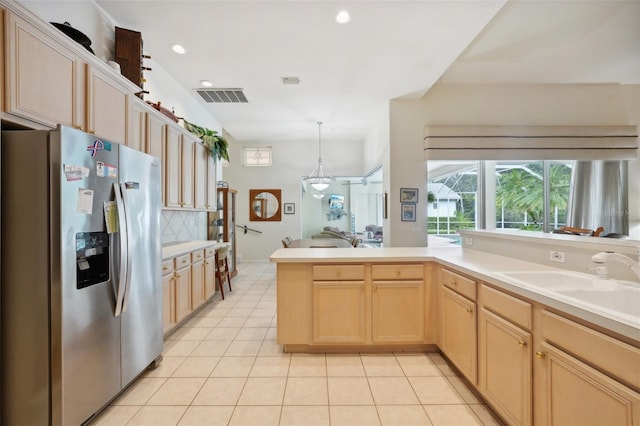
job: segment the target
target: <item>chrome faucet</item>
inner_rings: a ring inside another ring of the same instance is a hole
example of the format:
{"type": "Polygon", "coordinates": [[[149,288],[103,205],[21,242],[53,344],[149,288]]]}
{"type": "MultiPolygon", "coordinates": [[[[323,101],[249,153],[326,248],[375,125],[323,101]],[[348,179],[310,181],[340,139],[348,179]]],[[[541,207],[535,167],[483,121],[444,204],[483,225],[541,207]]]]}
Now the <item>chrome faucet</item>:
{"type": "Polygon", "coordinates": [[[610,260],[615,260],[624,264],[630,268],[635,273],[640,281],[640,263],[636,262],[631,258],[625,255],[619,253],[613,252],[600,252],[593,255],[591,259],[592,262],[598,264],[603,264],[610,260]]]}

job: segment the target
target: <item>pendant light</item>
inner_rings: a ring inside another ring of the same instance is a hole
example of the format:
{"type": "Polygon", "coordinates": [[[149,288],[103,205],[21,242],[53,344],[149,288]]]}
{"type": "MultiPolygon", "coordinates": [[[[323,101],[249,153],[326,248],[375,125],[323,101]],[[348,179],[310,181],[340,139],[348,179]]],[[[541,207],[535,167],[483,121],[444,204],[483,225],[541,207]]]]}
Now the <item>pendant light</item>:
{"type": "Polygon", "coordinates": [[[316,198],[322,198],[322,191],[326,190],[335,178],[329,175],[326,171],[323,165],[322,161],[321,130],[322,122],[317,122],[318,126],[319,154],[318,161],[318,165],[314,169],[310,175],[303,179],[318,193],[313,195],[316,198]]]}

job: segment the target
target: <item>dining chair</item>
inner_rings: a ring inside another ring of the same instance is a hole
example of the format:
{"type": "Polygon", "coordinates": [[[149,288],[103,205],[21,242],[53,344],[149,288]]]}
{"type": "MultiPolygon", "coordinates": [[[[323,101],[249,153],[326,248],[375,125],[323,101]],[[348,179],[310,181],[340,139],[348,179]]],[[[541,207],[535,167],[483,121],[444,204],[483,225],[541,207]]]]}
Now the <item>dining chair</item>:
{"type": "Polygon", "coordinates": [[[224,300],[224,285],[225,279],[228,283],[229,291],[232,291],[228,263],[228,247],[223,247],[215,251],[216,272],[216,276],[218,281],[222,299],[224,300]]]}

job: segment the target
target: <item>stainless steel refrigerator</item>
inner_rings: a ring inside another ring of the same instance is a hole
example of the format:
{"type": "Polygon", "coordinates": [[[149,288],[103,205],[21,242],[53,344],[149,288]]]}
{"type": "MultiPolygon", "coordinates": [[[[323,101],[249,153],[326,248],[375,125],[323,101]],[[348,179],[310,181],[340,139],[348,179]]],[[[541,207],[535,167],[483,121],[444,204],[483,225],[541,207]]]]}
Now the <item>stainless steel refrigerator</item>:
{"type": "Polygon", "coordinates": [[[1,251],[1,322],[3,326],[1,368],[2,425],[79,425],[90,419],[144,370],[160,361],[163,346],[160,218],[161,182],[160,161],[156,158],[71,128],[60,126],[55,131],[3,131],[1,139],[2,246],[1,251]]]}

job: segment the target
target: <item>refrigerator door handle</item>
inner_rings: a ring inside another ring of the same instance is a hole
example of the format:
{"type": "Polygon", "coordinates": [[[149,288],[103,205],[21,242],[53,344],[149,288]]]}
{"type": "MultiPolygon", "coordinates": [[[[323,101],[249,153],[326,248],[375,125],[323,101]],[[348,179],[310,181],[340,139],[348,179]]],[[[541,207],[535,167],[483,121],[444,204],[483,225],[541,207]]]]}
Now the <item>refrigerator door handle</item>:
{"type": "Polygon", "coordinates": [[[128,235],[128,228],[123,199],[120,187],[116,182],[113,186],[118,214],[120,250],[119,274],[117,282],[116,302],[114,315],[117,317],[121,315],[123,302],[125,291],[125,284],[128,278],[127,273],[128,235]]]}
{"type": "Polygon", "coordinates": [[[129,201],[128,200],[127,189],[131,188],[134,189],[138,189],[138,184],[136,183],[129,182],[120,184],[124,208],[125,218],[127,222],[126,230],[127,240],[126,267],[126,277],[123,302],[122,303],[122,312],[126,312],[129,298],[131,283],[131,252],[128,248],[130,242],[133,242],[132,229],[130,221],[129,201]]]}

